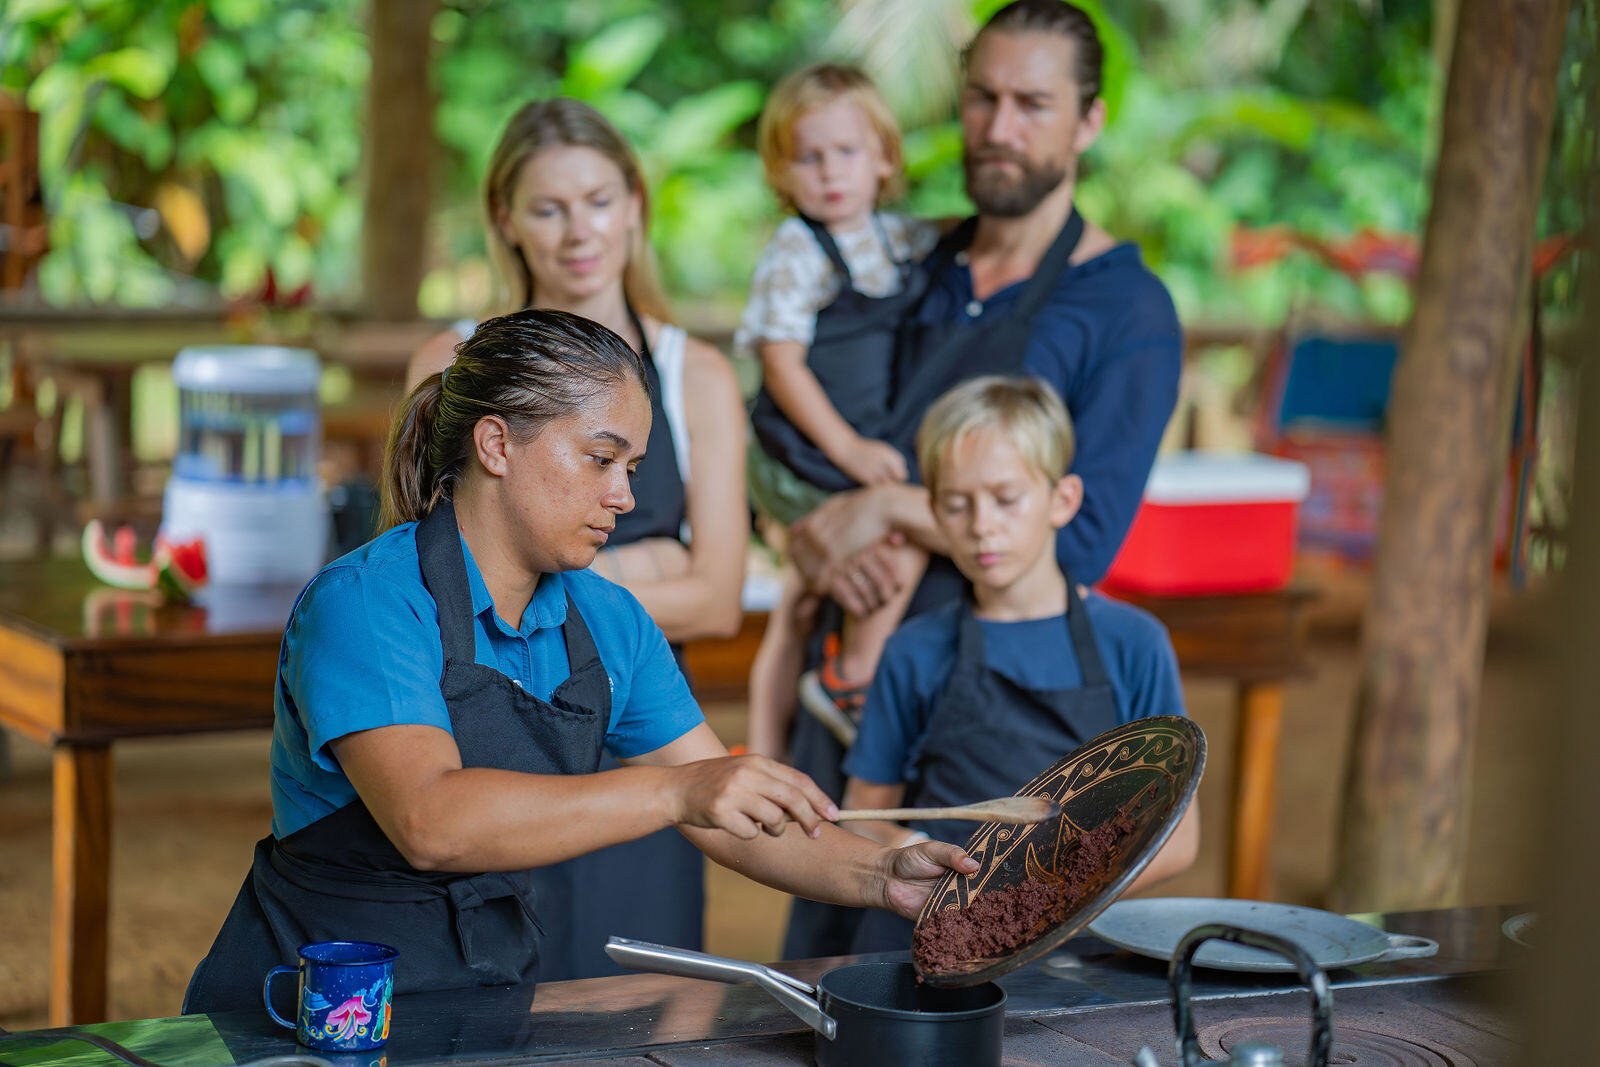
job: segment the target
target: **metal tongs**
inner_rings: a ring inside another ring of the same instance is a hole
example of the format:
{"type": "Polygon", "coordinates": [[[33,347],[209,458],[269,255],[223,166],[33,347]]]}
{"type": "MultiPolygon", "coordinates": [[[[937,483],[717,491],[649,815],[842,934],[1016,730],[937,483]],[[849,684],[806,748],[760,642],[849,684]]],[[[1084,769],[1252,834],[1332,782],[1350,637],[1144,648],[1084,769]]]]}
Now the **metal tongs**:
{"type": "MultiPolygon", "coordinates": [[[[1295,963],[1302,982],[1310,989],[1312,1000],[1312,1028],[1308,1067],[1327,1067],[1332,1045],[1332,991],[1326,975],[1302,945],[1277,935],[1233,925],[1216,923],[1197,926],[1184,936],[1178,945],[1168,971],[1180,1067],[1196,1067],[1211,1062],[1201,1052],[1190,1005],[1193,959],[1203,944],[1211,940],[1221,940],[1273,952],[1295,963]]],[[[1267,1043],[1251,1042],[1235,1046],[1228,1062],[1231,1067],[1283,1067],[1283,1050],[1267,1043]]],[[[1156,1055],[1146,1046],[1133,1061],[1135,1067],[1160,1067],[1156,1055]]]]}

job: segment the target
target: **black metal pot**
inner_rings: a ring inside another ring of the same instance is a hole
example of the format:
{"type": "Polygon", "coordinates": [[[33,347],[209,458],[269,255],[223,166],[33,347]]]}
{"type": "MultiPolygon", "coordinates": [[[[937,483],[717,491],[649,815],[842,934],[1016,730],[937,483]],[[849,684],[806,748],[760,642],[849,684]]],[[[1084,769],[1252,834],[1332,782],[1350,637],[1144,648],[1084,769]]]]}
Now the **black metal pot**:
{"type": "Polygon", "coordinates": [[[629,968],[725,982],[758,984],[814,1030],[817,1067],[882,1067],[886,1064],[917,1064],[926,1067],[1000,1067],[1006,993],[994,982],[956,989],[944,989],[918,984],[911,963],[868,963],[840,966],[825,973],[815,987],[763,965],[615,937],[609,939],[605,951],[619,964],[629,968]]]}

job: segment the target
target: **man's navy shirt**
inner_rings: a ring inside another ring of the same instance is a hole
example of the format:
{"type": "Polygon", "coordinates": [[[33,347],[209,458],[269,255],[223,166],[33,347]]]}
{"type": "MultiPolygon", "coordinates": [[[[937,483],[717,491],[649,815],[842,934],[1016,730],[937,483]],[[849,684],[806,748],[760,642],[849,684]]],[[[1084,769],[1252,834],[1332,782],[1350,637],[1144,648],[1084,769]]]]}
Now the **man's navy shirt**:
{"type": "MultiPolygon", "coordinates": [[[[1034,321],[1023,360],[1023,372],[1041,377],[1059,392],[1072,418],[1077,446],[1071,472],[1083,478],[1085,493],[1080,513],[1058,534],[1057,559],[1073,580],[1092,584],[1104,576],[1132,522],[1166,425],[1176,403],[1182,358],[1182,335],[1175,308],[1163,283],[1145,266],[1135,245],[1122,244],[1064,271],[1034,321]]],[[[922,323],[966,323],[1008,313],[1028,283],[1024,279],[979,302],[974,299],[970,272],[964,254],[932,280],[916,315],[922,323]]]]}

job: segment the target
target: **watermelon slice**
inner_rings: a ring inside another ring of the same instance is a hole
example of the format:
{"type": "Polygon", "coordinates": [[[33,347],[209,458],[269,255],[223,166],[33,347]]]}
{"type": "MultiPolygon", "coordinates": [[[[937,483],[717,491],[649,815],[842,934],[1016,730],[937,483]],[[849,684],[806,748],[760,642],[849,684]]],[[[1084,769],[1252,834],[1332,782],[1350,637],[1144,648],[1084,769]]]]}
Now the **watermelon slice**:
{"type": "Polygon", "coordinates": [[[173,541],[162,535],[157,535],[149,561],[141,561],[136,557],[137,536],[129,526],[118,527],[108,540],[103,524],[97,519],[86,524],[82,540],[82,551],[86,564],[97,579],[116,588],[135,590],[159,589],[171,599],[182,601],[190,599],[194,591],[204,585],[207,577],[206,555],[203,540],[173,541]]]}
{"type": "Polygon", "coordinates": [[[172,599],[188,600],[207,581],[208,573],[204,539],[197,537],[187,541],[175,542],[158,533],[151,562],[158,564],[158,585],[172,599]]]}

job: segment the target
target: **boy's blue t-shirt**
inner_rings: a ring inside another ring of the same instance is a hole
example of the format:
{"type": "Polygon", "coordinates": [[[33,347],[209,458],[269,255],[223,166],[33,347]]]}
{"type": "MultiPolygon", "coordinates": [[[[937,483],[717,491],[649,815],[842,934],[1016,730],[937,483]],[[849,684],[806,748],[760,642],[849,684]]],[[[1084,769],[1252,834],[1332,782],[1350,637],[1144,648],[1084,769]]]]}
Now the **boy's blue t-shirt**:
{"type": "MultiPolygon", "coordinates": [[[[422,582],[413,522],[398,526],[324,568],[302,591],[286,627],[277,674],[271,768],[274,836],[282,838],[351,802],[356,795],[329,748],[331,741],[357,731],[394,724],[422,724],[452,730],[440,686],[443,657],[436,605],[422,582]]],[[[704,720],[661,631],[630,592],[586,570],[543,575],[517,629],[497,617],[482,574],[463,540],[476,640],[476,662],[494,668],[545,701],[570,674],[563,633],[568,593],[587,624],[612,685],[611,718],[604,745],[617,758],[635,757],[667,745],[704,720]]]]}
{"type": "MultiPolygon", "coordinates": [[[[914,781],[917,772],[912,760],[955,664],[959,618],[967,603],[957,600],[908,621],[889,639],[869,691],[858,735],[843,764],[846,775],[879,785],[914,781]]],[[[1185,714],[1175,654],[1164,626],[1148,612],[1092,592],[1083,599],[1123,724],[1147,716],[1185,714]]],[[[981,620],[986,665],[1023,687],[1034,689],[1076,688],[1082,686],[1082,674],[1063,615],[1011,623],[981,620]]]]}

